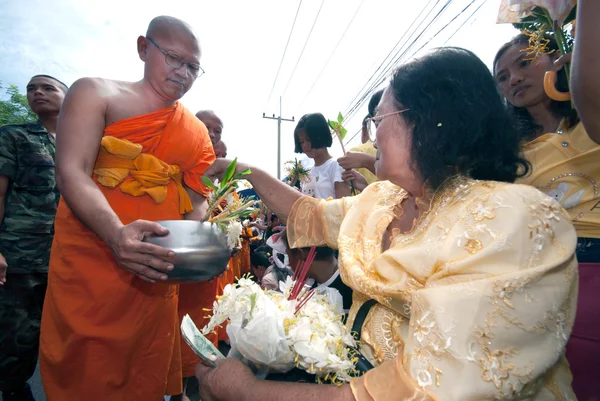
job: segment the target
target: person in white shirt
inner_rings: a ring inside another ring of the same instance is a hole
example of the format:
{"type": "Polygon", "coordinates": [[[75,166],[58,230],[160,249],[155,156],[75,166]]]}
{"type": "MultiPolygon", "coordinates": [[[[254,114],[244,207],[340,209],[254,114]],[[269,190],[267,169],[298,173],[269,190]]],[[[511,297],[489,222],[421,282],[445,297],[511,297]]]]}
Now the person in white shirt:
{"type": "Polygon", "coordinates": [[[300,118],[294,132],[295,148],[295,153],[303,153],[308,157],[314,160],[315,164],[310,173],[310,180],[302,184],[302,192],[313,197],[322,199],[333,198],[335,199],[351,195],[350,187],[344,181],[342,177],[343,168],[339,164],[330,154],[328,148],[332,146],[332,134],[326,119],[321,113],[307,114],[300,118]]]}

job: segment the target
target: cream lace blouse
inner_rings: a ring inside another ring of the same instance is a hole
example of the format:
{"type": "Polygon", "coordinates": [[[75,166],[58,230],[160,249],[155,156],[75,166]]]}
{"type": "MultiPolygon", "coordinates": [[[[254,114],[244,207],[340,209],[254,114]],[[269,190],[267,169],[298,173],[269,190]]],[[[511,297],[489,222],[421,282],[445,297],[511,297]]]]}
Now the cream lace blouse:
{"type": "Polygon", "coordinates": [[[288,236],[292,247],[327,245],[340,250],[339,266],[343,281],[355,291],[349,325],[363,301],[374,299],[379,302],[369,313],[362,330],[361,352],[377,367],[351,383],[356,400],[488,400],[492,399],[575,400],[570,387],[571,378],[564,352],[575,315],[578,276],[575,255],[576,235],[567,213],[552,199],[532,187],[512,184],[479,181],[457,178],[434,193],[430,209],[416,224],[411,233],[395,235],[388,250],[381,252],[382,237],[391,220],[399,214],[407,191],[386,181],[373,183],[360,196],[328,201],[304,197],[297,201],[288,220],[288,236]]]}

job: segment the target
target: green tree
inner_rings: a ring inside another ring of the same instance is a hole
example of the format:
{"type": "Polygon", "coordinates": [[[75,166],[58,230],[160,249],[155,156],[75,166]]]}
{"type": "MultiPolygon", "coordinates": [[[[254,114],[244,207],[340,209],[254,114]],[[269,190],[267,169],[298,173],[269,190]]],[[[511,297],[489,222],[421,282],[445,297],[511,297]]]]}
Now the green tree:
{"type": "MultiPolygon", "coordinates": [[[[26,96],[20,93],[18,87],[15,85],[9,85],[6,89],[6,93],[8,96],[8,100],[0,100],[0,126],[7,124],[22,124],[37,121],[37,117],[31,110],[28,105],[27,98],[26,96]]],[[[0,89],[4,89],[4,87],[0,84],[0,89]]]]}

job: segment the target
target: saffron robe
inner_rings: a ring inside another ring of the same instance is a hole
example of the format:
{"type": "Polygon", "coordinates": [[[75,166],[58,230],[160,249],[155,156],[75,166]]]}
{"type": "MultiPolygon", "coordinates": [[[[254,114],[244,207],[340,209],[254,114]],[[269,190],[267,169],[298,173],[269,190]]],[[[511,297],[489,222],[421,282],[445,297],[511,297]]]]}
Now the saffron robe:
{"type": "MultiPolygon", "coordinates": [[[[48,287],[42,319],[40,347],[40,368],[46,396],[49,401],[80,400],[95,401],[162,400],[163,395],[181,393],[182,388],[179,323],[177,313],[178,285],[166,283],[149,283],[118,267],[108,246],[73,214],[65,202],[61,198],[55,222],[55,234],[51,256],[48,287]]],[[[142,153],[152,155],[166,163],[180,168],[186,186],[206,196],[207,190],[201,182],[201,175],[216,158],[205,126],[179,103],[173,106],[158,110],[148,114],[122,120],[106,127],[104,134],[142,145],[142,153]]],[[[158,203],[149,195],[134,197],[123,192],[119,186],[112,188],[101,185],[94,174],[94,179],[112,208],[125,225],[139,219],[156,221],[183,219],[180,209],[180,194],[175,181],[171,180],[166,184],[167,191],[166,198],[158,203]]],[[[123,183],[134,179],[129,175],[123,183]]]]}

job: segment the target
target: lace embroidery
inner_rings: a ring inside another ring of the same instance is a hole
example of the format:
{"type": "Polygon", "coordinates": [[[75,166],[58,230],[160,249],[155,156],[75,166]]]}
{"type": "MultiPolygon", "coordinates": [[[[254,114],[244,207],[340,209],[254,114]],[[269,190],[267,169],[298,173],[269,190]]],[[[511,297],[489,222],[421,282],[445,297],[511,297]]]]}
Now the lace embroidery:
{"type": "Polygon", "coordinates": [[[407,363],[412,364],[416,364],[416,378],[420,386],[424,388],[431,386],[434,382],[439,387],[441,383],[442,370],[436,367],[433,363],[447,356],[451,356],[456,357],[451,350],[453,331],[456,324],[452,319],[448,324],[441,325],[436,321],[435,316],[444,313],[443,308],[439,307],[434,309],[430,308],[422,313],[418,313],[419,319],[414,315],[409,324],[410,332],[416,341],[416,346],[409,355],[407,363]]]}

